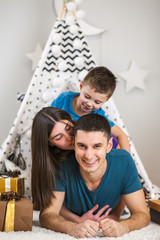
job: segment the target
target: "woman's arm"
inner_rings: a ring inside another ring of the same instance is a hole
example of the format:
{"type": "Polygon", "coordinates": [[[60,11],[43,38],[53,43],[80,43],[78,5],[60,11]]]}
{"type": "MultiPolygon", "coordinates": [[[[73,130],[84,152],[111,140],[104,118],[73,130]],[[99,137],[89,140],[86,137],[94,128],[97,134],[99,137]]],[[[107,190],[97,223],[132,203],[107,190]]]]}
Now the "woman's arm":
{"type": "Polygon", "coordinates": [[[112,209],[108,207],[110,206],[108,205],[105,206],[101,209],[95,214],[94,213],[99,207],[99,205],[97,204],[91,209],[87,212],[81,216],[79,216],[73,213],[69,210],[63,205],[60,211],[60,215],[64,217],[64,218],[73,222],[80,223],[81,223],[88,219],[94,221],[99,222],[103,219],[108,218],[113,219],[117,221],[118,221],[120,217],[123,212],[125,207],[125,203],[123,199],[121,199],[116,207],[112,212],[113,213],[109,214],[112,209]],[[102,214],[107,208],[108,210],[102,216],[102,214]]]}

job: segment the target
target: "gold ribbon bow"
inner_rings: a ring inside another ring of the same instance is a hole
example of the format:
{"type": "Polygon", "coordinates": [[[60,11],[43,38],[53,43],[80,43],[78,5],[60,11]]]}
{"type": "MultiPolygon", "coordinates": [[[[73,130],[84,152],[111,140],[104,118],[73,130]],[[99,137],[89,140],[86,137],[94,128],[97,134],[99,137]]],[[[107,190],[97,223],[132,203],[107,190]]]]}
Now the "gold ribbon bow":
{"type": "Polygon", "coordinates": [[[20,195],[17,193],[13,191],[9,192],[7,192],[1,193],[1,201],[7,201],[7,206],[5,218],[5,223],[4,228],[5,232],[15,231],[14,230],[14,225],[15,209],[15,201],[21,200],[20,199],[20,195]]]}

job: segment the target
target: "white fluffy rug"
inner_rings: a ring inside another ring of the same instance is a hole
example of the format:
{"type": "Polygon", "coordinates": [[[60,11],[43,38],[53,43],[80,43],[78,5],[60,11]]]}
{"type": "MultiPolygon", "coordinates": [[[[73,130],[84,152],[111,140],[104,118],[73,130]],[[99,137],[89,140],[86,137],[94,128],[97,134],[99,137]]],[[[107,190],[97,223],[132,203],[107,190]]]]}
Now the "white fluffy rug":
{"type": "MultiPolygon", "coordinates": [[[[39,212],[34,210],[33,215],[33,226],[32,231],[24,232],[10,232],[8,233],[4,232],[0,232],[0,240],[75,240],[75,238],[65,234],[59,233],[53,232],[55,231],[48,230],[40,227],[38,219],[39,219],[39,212]]],[[[118,240],[160,240],[160,225],[159,225],[155,223],[151,222],[150,225],[140,230],[138,230],[131,232],[127,234],[122,237],[116,238],[118,240]]],[[[100,240],[106,239],[109,240],[114,240],[116,239],[114,238],[107,238],[99,236],[95,236],[97,237],[91,239],[100,240]]],[[[90,238],[86,238],[83,240],[87,240],[90,238]]]]}

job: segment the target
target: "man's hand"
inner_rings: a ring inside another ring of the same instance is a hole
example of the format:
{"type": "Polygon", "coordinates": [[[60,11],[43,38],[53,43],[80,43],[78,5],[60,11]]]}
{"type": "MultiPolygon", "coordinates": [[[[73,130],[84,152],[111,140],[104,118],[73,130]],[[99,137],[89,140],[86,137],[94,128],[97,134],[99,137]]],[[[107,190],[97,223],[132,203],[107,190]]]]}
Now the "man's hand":
{"type": "Polygon", "coordinates": [[[118,222],[114,220],[110,219],[105,219],[101,221],[100,220],[100,225],[99,225],[102,230],[103,235],[107,237],[119,237],[123,235],[123,234],[127,232],[126,226],[127,227],[125,224],[121,224],[121,222],[118,222]]]}
{"type": "Polygon", "coordinates": [[[78,224],[72,228],[72,230],[69,234],[77,238],[91,238],[95,236],[96,236],[96,234],[99,229],[99,224],[100,223],[89,220],[86,220],[85,222],[78,224]]]}
{"type": "Polygon", "coordinates": [[[81,223],[88,219],[94,221],[99,222],[104,219],[107,218],[109,214],[112,209],[113,208],[109,208],[109,205],[106,205],[102,208],[95,214],[94,213],[99,207],[99,206],[97,203],[93,208],[84,214],[80,217],[80,221],[78,222],[82,222],[81,223]],[[102,215],[102,214],[107,208],[109,209],[105,212],[106,213],[102,215]]]}

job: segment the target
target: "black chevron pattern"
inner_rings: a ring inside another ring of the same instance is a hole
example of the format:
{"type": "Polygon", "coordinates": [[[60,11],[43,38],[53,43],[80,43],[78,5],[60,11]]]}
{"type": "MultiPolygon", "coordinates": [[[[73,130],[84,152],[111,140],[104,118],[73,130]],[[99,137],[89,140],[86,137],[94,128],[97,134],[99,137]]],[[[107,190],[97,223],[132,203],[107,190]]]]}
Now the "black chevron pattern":
{"type": "Polygon", "coordinates": [[[69,25],[66,24],[65,20],[57,20],[54,27],[55,32],[60,34],[61,36],[61,43],[58,44],[61,50],[59,56],[55,56],[52,51],[52,47],[56,44],[51,40],[49,47],[50,46],[46,59],[44,66],[42,70],[43,71],[51,72],[52,71],[58,72],[59,71],[57,65],[59,60],[60,61],[64,61],[67,65],[67,70],[66,68],[64,72],[71,72],[71,73],[75,72],[79,73],[81,71],[85,70],[90,71],[94,66],[95,68],[95,62],[89,48],[84,36],[79,26],[78,22],[76,22],[76,24],[79,29],[77,34],[74,34],[70,33],[69,29],[69,25]],[[83,57],[84,62],[84,66],[80,68],[76,66],[74,61],[76,57],[83,57]],[[82,45],[82,49],[75,49],[73,45],[73,43],[75,39],[79,39],[80,40],[82,45]]]}

